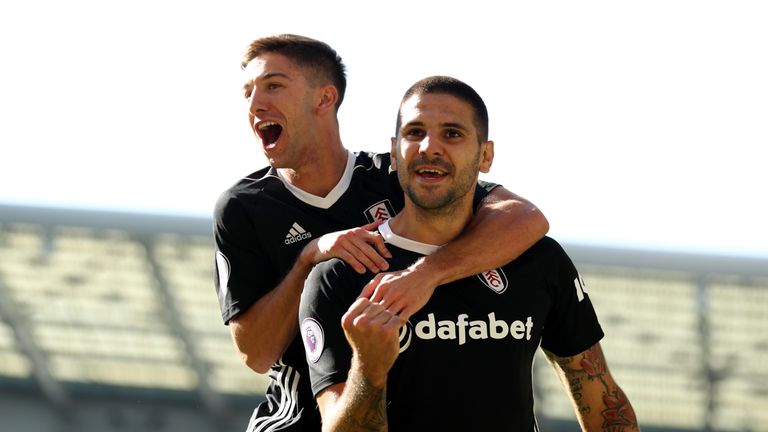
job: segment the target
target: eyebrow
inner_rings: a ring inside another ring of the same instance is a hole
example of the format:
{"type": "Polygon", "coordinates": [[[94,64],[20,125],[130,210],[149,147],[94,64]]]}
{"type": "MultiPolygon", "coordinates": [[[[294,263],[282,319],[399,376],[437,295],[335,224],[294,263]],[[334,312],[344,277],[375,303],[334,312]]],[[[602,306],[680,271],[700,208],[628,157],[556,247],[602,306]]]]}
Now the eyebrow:
{"type": "Polygon", "coordinates": [[[253,86],[254,82],[259,81],[264,81],[269,80],[273,78],[283,78],[288,80],[292,80],[288,74],[281,72],[271,72],[252,80],[248,80],[243,86],[243,91],[253,86]]]}
{"type": "MultiPolygon", "coordinates": [[[[462,124],[453,122],[448,122],[444,123],[440,123],[440,127],[446,128],[450,128],[459,129],[466,131],[469,129],[462,124]]],[[[417,126],[422,127],[426,125],[421,121],[412,121],[407,123],[402,126],[403,128],[417,126]]]]}
{"type": "Polygon", "coordinates": [[[260,77],[257,77],[257,80],[260,81],[268,80],[277,77],[284,78],[290,80],[291,80],[291,78],[288,74],[281,72],[272,72],[264,75],[260,77]]]}
{"type": "Polygon", "coordinates": [[[452,128],[464,130],[469,130],[463,124],[457,123],[453,123],[450,122],[446,123],[442,123],[441,126],[447,128],[452,128]]]}

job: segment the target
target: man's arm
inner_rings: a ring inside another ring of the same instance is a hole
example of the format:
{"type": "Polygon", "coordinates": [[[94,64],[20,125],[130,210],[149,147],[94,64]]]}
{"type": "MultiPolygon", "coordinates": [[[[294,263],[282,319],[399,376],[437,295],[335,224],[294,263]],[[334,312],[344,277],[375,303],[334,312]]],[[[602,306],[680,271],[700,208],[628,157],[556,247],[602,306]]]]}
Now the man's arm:
{"type": "Polygon", "coordinates": [[[401,324],[399,318],[379,305],[371,302],[367,299],[362,298],[355,301],[342,318],[341,325],[353,352],[350,371],[346,382],[334,384],[323,390],[316,397],[321,414],[324,432],[388,431],[386,408],[386,390],[387,376],[399,353],[399,331],[401,324]]]}
{"type": "Polygon", "coordinates": [[[379,385],[375,385],[364,378],[360,373],[355,371],[354,363],[347,382],[335,384],[323,390],[316,398],[322,419],[322,432],[357,432],[388,431],[388,424],[386,410],[386,383],[379,385]]]}
{"type": "Polygon", "coordinates": [[[344,260],[359,273],[364,273],[367,269],[375,273],[388,268],[388,264],[382,256],[390,256],[379,234],[371,231],[379,224],[375,223],[358,228],[327,234],[307,244],[298,257],[290,271],[278,285],[259,299],[244,312],[231,319],[229,323],[230,331],[233,341],[243,360],[250,368],[259,373],[265,373],[281,356],[298,332],[297,316],[300,299],[305,279],[315,264],[336,257],[344,260]]]}
{"type": "Polygon", "coordinates": [[[361,296],[380,303],[393,313],[398,313],[404,321],[426,304],[437,286],[502,266],[518,257],[546,234],[549,228],[548,221],[539,209],[529,201],[499,186],[493,189],[483,201],[470,223],[460,236],[431,254],[421,259],[404,271],[378,274],[362,291],[361,296]]]}
{"type": "Polygon", "coordinates": [[[639,431],[638,423],[633,409],[627,397],[615,381],[608,369],[605,358],[599,343],[595,343],[592,347],[578,355],[570,357],[559,357],[545,350],[545,354],[556,371],[574,406],[579,423],[583,431],[639,431]]]}

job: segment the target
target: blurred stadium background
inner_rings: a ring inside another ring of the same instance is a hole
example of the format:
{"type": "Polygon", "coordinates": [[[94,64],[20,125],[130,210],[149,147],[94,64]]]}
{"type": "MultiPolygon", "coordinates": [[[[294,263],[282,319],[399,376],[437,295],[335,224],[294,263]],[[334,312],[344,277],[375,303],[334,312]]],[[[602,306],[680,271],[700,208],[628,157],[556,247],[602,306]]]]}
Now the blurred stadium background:
{"type": "MultiPolygon", "coordinates": [[[[125,213],[0,205],[0,432],[180,431],[195,432],[244,430],[254,406],[262,401],[266,378],[252,372],[241,363],[232,346],[227,329],[221,322],[213,286],[213,245],[209,219],[125,213]]],[[[768,260],[719,256],[600,248],[565,243],[565,247],[581,271],[608,337],[602,342],[612,370],[630,398],[645,431],[768,431],[768,260]]],[[[543,355],[535,364],[537,410],[542,431],[577,430],[571,407],[543,355]]]]}

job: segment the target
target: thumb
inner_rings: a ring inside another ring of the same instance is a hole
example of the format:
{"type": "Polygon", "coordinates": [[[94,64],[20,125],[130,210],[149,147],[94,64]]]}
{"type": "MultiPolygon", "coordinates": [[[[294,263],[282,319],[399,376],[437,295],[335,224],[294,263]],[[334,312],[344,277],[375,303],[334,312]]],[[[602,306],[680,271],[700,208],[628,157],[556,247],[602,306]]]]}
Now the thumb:
{"type": "Polygon", "coordinates": [[[381,220],[378,220],[371,223],[361,226],[360,228],[368,231],[372,231],[374,230],[385,221],[381,220]]]}

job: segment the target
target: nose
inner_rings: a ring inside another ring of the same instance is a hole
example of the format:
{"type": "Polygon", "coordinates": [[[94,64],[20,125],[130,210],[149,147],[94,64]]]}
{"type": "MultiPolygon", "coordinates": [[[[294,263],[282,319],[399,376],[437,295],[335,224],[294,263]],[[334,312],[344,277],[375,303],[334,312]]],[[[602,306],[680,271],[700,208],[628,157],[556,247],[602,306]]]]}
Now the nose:
{"type": "Polygon", "coordinates": [[[438,134],[428,132],[421,141],[419,147],[419,153],[427,155],[435,155],[442,154],[443,150],[442,143],[438,134]]]}
{"type": "Polygon", "coordinates": [[[263,96],[263,92],[261,92],[256,89],[254,89],[251,94],[247,101],[249,112],[251,116],[256,116],[267,109],[267,105],[266,100],[263,96]]]}

